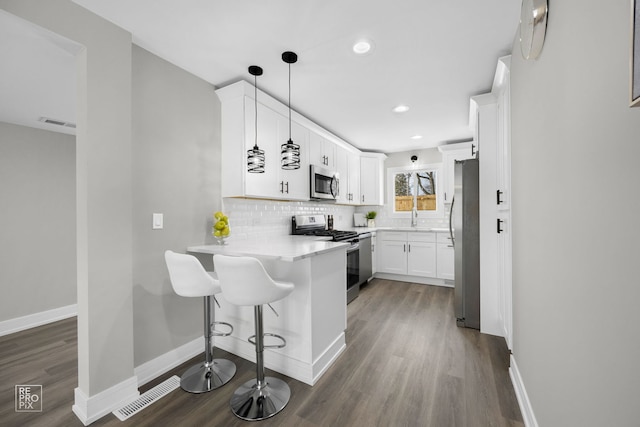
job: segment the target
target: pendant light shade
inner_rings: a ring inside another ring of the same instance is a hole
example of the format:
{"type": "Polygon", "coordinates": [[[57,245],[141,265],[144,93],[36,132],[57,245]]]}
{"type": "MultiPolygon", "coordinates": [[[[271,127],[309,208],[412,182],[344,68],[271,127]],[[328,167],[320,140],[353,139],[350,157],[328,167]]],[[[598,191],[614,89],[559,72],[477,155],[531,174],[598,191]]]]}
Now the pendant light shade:
{"type": "Polygon", "coordinates": [[[289,99],[288,103],[289,111],[289,138],[287,142],[281,145],[281,165],[282,169],[289,170],[300,169],[300,145],[294,143],[291,138],[291,64],[297,62],[297,55],[293,52],[287,51],[282,54],[282,60],[289,65],[289,99]]]}
{"type": "Polygon", "coordinates": [[[258,139],[257,126],[258,120],[257,116],[258,112],[257,97],[257,76],[263,75],[263,68],[253,65],[248,68],[249,73],[254,76],[254,83],[255,121],[255,137],[254,148],[247,150],[247,164],[248,172],[253,173],[264,173],[265,169],[265,157],[264,150],[259,149],[258,144],[258,139]]]}

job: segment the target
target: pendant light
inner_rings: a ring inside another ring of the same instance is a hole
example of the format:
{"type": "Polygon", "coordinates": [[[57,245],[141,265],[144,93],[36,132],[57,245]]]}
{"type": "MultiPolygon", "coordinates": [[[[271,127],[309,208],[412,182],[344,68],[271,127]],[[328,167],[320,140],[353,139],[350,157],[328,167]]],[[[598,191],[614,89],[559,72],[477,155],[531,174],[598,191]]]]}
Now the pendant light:
{"type": "Polygon", "coordinates": [[[247,162],[248,172],[253,173],[264,173],[265,169],[265,157],[264,150],[259,149],[257,141],[258,139],[257,127],[258,121],[257,115],[258,111],[257,98],[257,76],[263,75],[263,68],[253,65],[248,68],[249,73],[254,76],[254,83],[255,121],[255,139],[254,148],[247,150],[247,162]]]}
{"type": "Polygon", "coordinates": [[[289,100],[288,104],[289,110],[289,138],[287,142],[281,145],[281,165],[282,169],[289,170],[300,169],[300,145],[294,143],[291,138],[291,64],[297,62],[297,55],[293,52],[287,51],[282,54],[282,60],[289,65],[289,100]]]}

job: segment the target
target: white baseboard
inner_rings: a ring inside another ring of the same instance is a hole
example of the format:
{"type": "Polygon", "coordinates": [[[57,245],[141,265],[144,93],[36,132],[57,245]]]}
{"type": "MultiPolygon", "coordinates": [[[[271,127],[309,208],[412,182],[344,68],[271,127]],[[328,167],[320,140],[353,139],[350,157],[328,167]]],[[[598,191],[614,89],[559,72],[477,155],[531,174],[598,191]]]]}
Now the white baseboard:
{"type": "Polygon", "coordinates": [[[0,336],[6,335],[46,324],[72,317],[77,315],[77,304],[70,305],[45,311],[7,320],[0,322],[0,336]]]}
{"type": "Polygon", "coordinates": [[[134,376],[113,386],[93,396],[89,397],[79,388],[75,388],[74,392],[75,400],[72,410],[84,425],[86,426],[119,408],[132,402],[139,397],[138,384],[138,379],[134,376]]]}
{"type": "MultiPolygon", "coordinates": [[[[312,387],[321,376],[334,362],[346,348],[345,335],[343,331],[315,361],[307,360],[301,360],[290,356],[283,352],[276,351],[269,349],[265,349],[264,356],[264,362],[265,368],[275,371],[309,385],[312,387]]],[[[232,336],[218,342],[216,346],[221,349],[255,363],[255,347],[246,340],[242,340],[236,337],[232,336]]]]}
{"type": "Polygon", "coordinates": [[[138,366],[134,369],[134,373],[138,379],[138,386],[142,386],[177,366],[201,353],[204,353],[204,337],[202,336],[174,349],[138,366]]]}
{"type": "Polygon", "coordinates": [[[346,348],[346,342],[345,333],[342,333],[313,363],[313,374],[312,385],[314,385],[327,370],[332,366],[335,361],[346,348]]]}
{"type": "Polygon", "coordinates": [[[526,427],[539,427],[536,419],[520,373],[513,355],[511,355],[509,373],[519,405],[522,415],[524,423],[526,427]]]}
{"type": "Polygon", "coordinates": [[[377,272],[374,274],[374,278],[378,278],[383,279],[422,284],[438,286],[447,287],[451,288],[454,287],[453,281],[444,279],[434,278],[430,278],[418,276],[396,274],[377,272]]]}

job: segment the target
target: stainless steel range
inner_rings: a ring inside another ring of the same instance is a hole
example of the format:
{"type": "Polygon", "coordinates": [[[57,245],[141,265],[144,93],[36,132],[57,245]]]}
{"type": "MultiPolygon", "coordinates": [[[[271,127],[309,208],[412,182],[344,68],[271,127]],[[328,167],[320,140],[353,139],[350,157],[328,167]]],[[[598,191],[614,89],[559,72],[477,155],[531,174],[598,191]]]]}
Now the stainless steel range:
{"type": "Polygon", "coordinates": [[[360,274],[360,254],[359,252],[360,242],[358,233],[353,231],[328,230],[325,215],[296,215],[292,217],[292,228],[291,234],[296,235],[301,235],[322,236],[329,237],[332,241],[349,243],[350,245],[347,251],[347,303],[349,303],[358,296],[361,281],[360,274]]]}

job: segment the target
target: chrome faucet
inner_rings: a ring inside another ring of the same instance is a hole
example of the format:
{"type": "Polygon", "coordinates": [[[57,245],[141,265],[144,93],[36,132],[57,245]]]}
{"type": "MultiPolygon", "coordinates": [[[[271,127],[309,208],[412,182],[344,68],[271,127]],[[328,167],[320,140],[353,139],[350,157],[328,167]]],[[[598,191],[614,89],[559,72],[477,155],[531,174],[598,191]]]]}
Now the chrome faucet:
{"type": "Polygon", "coordinates": [[[418,212],[416,207],[415,206],[412,208],[411,219],[411,227],[416,227],[417,225],[418,212]]]}

